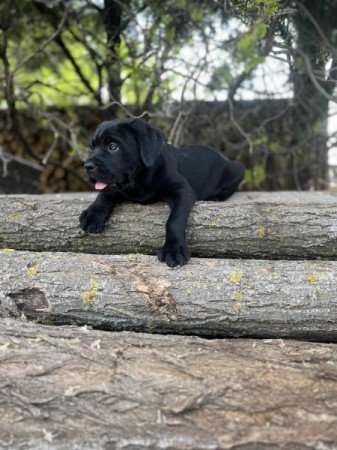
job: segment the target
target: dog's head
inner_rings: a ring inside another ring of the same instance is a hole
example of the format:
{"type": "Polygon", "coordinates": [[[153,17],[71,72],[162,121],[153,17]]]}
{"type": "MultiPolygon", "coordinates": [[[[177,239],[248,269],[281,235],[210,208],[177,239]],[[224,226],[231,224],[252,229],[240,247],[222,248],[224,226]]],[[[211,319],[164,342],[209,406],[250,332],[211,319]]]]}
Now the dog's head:
{"type": "Polygon", "coordinates": [[[111,121],[105,121],[98,126],[93,137],[89,158],[85,161],[84,166],[88,173],[90,181],[94,183],[97,190],[109,189],[108,186],[121,190],[131,187],[134,183],[137,175],[150,168],[154,165],[160,153],[163,143],[163,138],[159,130],[155,129],[139,119],[119,119],[111,121]]]}

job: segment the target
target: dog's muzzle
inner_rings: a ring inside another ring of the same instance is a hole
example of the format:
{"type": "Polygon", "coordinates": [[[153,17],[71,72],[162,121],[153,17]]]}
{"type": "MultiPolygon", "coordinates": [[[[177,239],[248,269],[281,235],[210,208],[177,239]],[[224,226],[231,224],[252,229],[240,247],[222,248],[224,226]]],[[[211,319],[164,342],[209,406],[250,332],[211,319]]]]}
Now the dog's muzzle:
{"type": "Polygon", "coordinates": [[[89,172],[93,171],[97,166],[93,161],[92,161],[89,160],[84,163],[84,168],[89,172]]]}

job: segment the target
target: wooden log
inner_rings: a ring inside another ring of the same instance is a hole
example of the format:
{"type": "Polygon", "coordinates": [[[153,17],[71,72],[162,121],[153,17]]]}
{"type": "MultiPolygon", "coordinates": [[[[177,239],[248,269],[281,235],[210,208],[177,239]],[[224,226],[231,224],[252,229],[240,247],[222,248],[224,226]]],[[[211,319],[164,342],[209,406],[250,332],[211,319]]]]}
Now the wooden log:
{"type": "Polygon", "coordinates": [[[130,330],[163,333],[192,334],[211,337],[243,336],[247,337],[290,338],[329,341],[337,341],[337,261],[282,261],[246,260],[193,259],[190,265],[174,270],[157,261],[156,257],[131,255],[127,256],[104,256],[85,254],[1,251],[0,250],[0,310],[3,316],[19,316],[23,314],[30,319],[56,324],[87,324],[98,328],[110,330],[130,330]]]}
{"type": "MultiPolygon", "coordinates": [[[[225,202],[198,202],[190,215],[187,233],[187,240],[193,255],[201,257],[218,257],[311,259],[316,258],[337,259],[337,194],[326,192],[281,192],[279,193],[238,193],[225,202]]],[[[169,212],[168,205],[156,204],[147,206],[127,204],[117,207],[104,232],[97,235],[86,235],[79,229],[78,220],[81,211],[87,208],[94,198],[96,194],[61,194],[38,196],[0,196],[1,207],[0,224],[0,247],[14,248],[20,250],[49,251],[69,251],[105,254],[133,253],[156,254],[164,241],[165,225],[169,212]]]]}
{"type": "Polygon", "coordinates": [[[324,344],[295,341],[269,340],[205,340],[197,337],[165,336],[130,333],[110,333],[75,327],[51,327],[7,319],[0,321],[0,447],[11,449],[120,449],[136,450],[155,449],[237,449],[254,450],[258,449],[335,450],[337,440],[337,344],[324,344]]]}

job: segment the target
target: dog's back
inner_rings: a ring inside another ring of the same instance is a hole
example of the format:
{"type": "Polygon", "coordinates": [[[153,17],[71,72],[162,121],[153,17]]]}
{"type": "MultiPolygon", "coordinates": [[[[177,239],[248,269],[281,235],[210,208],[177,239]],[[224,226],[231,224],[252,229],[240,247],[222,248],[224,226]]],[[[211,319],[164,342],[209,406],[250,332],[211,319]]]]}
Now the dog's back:
{"type": "Polygon", "coordinates": [[[178,172],[186,179],[196,194],[197,200],[224,200],[234,193],[244,176],[244,166],[239,162],[229,160],[212,148],[205,146],[190,146],[178,148],[167,145],[165,149],[166,152],[173,152],[177,165],[178,172]]]}

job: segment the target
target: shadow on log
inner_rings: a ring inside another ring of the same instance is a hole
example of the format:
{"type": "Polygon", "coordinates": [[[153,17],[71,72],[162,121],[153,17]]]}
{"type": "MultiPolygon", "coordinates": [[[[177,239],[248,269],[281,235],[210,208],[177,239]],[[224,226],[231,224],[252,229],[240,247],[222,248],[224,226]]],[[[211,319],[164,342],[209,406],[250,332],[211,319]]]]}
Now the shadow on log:
{"type": "Polygon", "coordinates": [[[23,314],[29,319],[51,324],[86,324],[106,330],[128,330],[161,333],[190,334],[208,337],[248,337],[293,338],[328,341],[337,341],[337,261],[282,261],[246,260],[193,259],[189,265],[175,270],[169,268],[154,257],[133,255],[125,256],[105,256],[70,253],[40,253],[3,250],[0,254],[0,312],[3,316],[19,317],[23,314]]]}
{"type": "Polygon", "coordinates": [[[298,450],[335,449],[337,440],[337,406],[336,391],[337,369],[337,351],[335,345],[275,340],[260,341],[246,340],[204,340],[197,337],[188,337],[99,332],[87,328],[51,327],[10,320],[0,320],[0,419],[1,448],[60,449],[112,449],[142,450],[149,449],[220,449],[269,450],[294,449],[298,450]]]}
{"type": "MultiPolygon", "coordinates": [[[[329,192],[294,192],[260,193],[238,193],[225,202],[198,202],[191,213],[187,233],[187,240],[193,255],[201,257],[224,257],[286,259],[337,259],[337,195],[329,192]]],[[[42,251],[68,251],[107,254],[133,253],[156,254],[164,241],[165,225],[169,212],[168,205],[158,204],[145,206],[127,204],[117,207],[104,232],[97,235],[86,235],[79,229],[78,220],[81,211],[87,208],[94,198],[96,194],[59,194],[40,196],[1,196],[0,237],[0,246],[21,250],[42,251]]]]}

